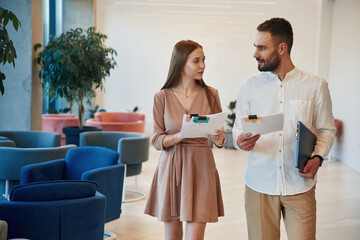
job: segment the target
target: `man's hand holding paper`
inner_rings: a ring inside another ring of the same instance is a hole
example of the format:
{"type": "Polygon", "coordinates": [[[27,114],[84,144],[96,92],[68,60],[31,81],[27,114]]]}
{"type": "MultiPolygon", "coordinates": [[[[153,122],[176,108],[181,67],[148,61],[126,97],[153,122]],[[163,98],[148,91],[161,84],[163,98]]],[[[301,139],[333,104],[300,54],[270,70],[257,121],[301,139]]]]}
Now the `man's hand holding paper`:
{"type": "Polygon", "coordinates": [[[256,143],[256,141],[260,138],[260,134],[258,134],[254,136],[253,137],[251,133],[245,133],[247,134],[241,133],[237,139],[237,143],[239,147],[243,150],[247,151],[251,151],[254,147],[256,143]]]}
{"type": "Polygon", "coordinates": [[[247,151],[251,151],[254,147],[257,141],[260,137],[260,135],[282,130],[283,126],[284,116],[282,112],[277,114],[260,116],[256,115],[251,115],[241,118],[241,122],[243,134],[242,132],[237,139],[237,145],[243,150],[247,151]]]}
{"type": "Polygon", "coordinates": [[[284,115],[283,113],[280,113],[276,114],[259,116],[261,115],[251,115],[244,117],[241,118],[241,122],[242,128],[243,133],[251,133],[253,137],[254,136],[258,134],[262,135],[273,132],[280,131],[283,129],[284,115]]]}

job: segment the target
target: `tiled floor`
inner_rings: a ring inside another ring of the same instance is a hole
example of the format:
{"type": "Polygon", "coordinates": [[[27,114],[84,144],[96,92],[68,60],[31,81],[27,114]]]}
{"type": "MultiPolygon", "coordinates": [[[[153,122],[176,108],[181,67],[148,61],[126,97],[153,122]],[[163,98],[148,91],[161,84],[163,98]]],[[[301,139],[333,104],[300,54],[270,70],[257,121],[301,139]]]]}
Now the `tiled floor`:
{"type": "MultiPolygon", "coordinates": [[[[318,182],[316,191],[318,212],[317,231],[317,240],[360,240],[360,174],[338,162],[327,162],[325,161],[318,175],[318,182]]],[[[229,149],[213,149],[217,166],[219,172],[222,189],[225,211],[225,217],[220,218],[219,222],[208,224],[206,228],[205,240],[220,240],[247,239],[247,233],[243,199],[244,187],[243,175],[247,159],[247,153],[229,149]]],[[[121,218],[105,225],[107,230],[116,234],[118,240],[157,240],[164,239],[163,223],[159,222],[154,218],[143,214],[146,200],[123,204],[121,218]]],[[[138,176],[138,189],[146,193],[149,189],[160,152],[151,147],[149,161],[144,164],[142,174],[138,176]]],[[[284,228],[282,226],[281,240],[287,239],[284,228]]],[[[135,180],[130,178],[128,181],[129,186],[133,186],[135,180]]]]}

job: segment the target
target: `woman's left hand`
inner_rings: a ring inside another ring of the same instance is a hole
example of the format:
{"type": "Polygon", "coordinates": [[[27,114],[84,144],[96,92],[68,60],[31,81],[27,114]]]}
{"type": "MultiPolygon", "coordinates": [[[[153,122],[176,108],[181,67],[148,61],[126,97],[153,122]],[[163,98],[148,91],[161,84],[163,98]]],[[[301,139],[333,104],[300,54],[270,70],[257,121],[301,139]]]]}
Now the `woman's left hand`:
{"type": "Polygon", "coordinates": [[[215,145],[219,147],[223,147],[223,146],[225,142],[225,134],[224,130],[217,130],[218,135],[207,135],[207,137],[213,141],[215,145]]]}

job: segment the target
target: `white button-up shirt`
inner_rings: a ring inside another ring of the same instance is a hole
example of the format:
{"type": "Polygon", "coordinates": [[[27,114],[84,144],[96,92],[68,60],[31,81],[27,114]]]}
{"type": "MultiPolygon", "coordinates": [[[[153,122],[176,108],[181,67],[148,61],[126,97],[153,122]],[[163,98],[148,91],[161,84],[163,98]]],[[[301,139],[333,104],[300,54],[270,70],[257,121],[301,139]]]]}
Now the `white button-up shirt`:
{"type": "Polygon", "coordinates": [[[284,130],[262,135],[248,155],[248,161],[245,173],[245,182],[248,187],[258,192],[273,195],[292,195],[302,193],[311,189],[316,182],[316,179],[305,179],[300,177],[298,169],[294,166],[295,158],[297,121],[301,121],[312,131],[316,130],[317,140],[313,155],[318,155],[325,157],[328,153],[333,143],[336,130],[332,113],[332,105],[327,82],[319,77],[296,68],[286,74],[285,78],[281,81],[278,76],[270,72],[261,72],[244,80],[241,84],[236,106],[236,114],[237,118],[234,125],[233,134],[234,145],[238,150],[237,139],[242,132],[242,128],[240,117],[251,115],[265,115],[277,113],[284,113],[284,130]]]}

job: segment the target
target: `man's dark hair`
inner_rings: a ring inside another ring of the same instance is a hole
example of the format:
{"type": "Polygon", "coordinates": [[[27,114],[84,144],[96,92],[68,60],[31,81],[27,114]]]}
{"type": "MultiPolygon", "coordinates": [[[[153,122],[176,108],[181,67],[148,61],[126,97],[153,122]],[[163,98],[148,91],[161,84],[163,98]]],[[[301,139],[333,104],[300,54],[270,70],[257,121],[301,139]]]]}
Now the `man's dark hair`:
{"type": "Polygon", "coordinates": [[[290,54],[293,42],[293,32],[291,24],[285,19],[281,18],[272,18],[268,20],[267,20],[259,25],[258,24],[257,30],[261,32],[270,32],[271,36],[273,37],[275,41],[274,44],[277,45],[281,43],[281,42],[285,42],[287,45],[288,49],[288,53],[290,54]]]}

